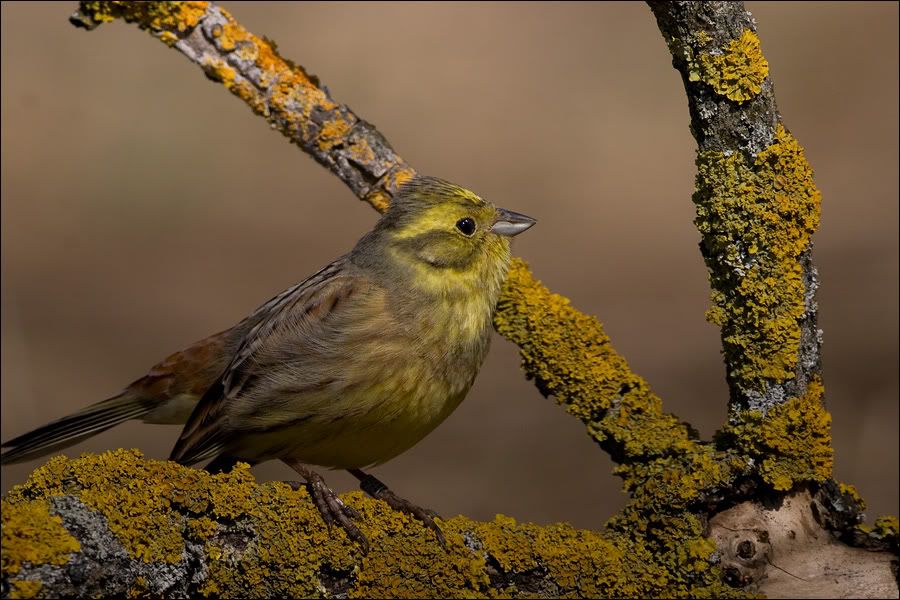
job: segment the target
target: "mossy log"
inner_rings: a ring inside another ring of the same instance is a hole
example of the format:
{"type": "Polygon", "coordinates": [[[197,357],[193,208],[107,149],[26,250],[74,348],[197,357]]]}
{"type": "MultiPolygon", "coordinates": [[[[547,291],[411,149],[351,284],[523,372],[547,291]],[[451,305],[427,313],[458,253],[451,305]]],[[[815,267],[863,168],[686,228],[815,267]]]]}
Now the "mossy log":
{"type": "MultiPolygon", "coordinates": [[[[444,548],[422,524],[356,492],[343,498],[361,513],[360,526],[372,544],[367,555],[338,528],[327,529],[305,491],[280,482],[256,484],[246,464],[227,474],[214,475],[168,462],[144,460],[139,452],[120,450],[71,460],[56,456],[8,494],[2,505],[2,597],[39,597],[445,597],[748,597],[741,587],[762,580],[757,590],[779,596],[807,597],[811,591],[836,597],[853,596],[886,597],[897,594],[890,553],[853,548],[841,543],[823,527],[855,529],[859,500],[849,491],[826,486],[760,502],[743,502],[715,516],[706,528],[711,538],[667,539],[668,548],[657,545],[671,524],[649,520],[629,524],[650,534],[643,539],[612,527],[602,532],[575,529],[567,524],[536,526],[499,515],[486,524],[459,517],[439,521],[448,541],[444,548]]],[[[857,529],[855,544],[871,549],[897,548],[897,519],[877,523],[875,528],[857,529]]]]}
{"type": "MultiPolygon", "coordinates": [[[[327,528],[303,488],[297,491],[281,481],[257,485],[245,464],[228,474],[213,475],[167,462],[144,460],[137,451],[117,451],[70,460],[58,456],[34,472],[28,482],[13,489],[3,501],[3,597],[113,596],[320,597],[583,597],[661,595],[675,580],[643,551],[634,552],[627,537],[582,530],[563,524],[539,527],[499,515],[487,524],[460,517],[438,521],[448,541],[442,549],[432,532],[414,520],[356,492],[342,498],[361,513],[360,525],[372,547],[367,555],[338,528],[327,528]]],[[[698,571],[698,582],[708,575],[707,548],[699,546],[695,555],[682,557],[698,571]]],[[[721,593],[735,592],[710,577],[721,593]]]]}

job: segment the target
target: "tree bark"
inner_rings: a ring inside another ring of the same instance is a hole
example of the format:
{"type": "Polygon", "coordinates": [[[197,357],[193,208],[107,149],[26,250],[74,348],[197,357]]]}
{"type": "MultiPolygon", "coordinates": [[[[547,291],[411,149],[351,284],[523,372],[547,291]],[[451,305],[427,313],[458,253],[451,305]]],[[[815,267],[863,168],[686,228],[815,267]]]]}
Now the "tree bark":
{"type": "Polygon", "coordinates": [[[756,32],[756,23],[740,2],[649,2],[686,89],[692,132],[697,142],[697,225],[703,235],[701,251],[710,272],[714,304],[710,319],[721,325],[733,419],[745,410],[765,412],[793,397],[803,396],[810,381],[821,379],[821,332],[817,327],[817,272],[811,259],[812,235],[818,225],[820,198],[801,148],[784,128],[775,101],[774,89],[756,32]]]}

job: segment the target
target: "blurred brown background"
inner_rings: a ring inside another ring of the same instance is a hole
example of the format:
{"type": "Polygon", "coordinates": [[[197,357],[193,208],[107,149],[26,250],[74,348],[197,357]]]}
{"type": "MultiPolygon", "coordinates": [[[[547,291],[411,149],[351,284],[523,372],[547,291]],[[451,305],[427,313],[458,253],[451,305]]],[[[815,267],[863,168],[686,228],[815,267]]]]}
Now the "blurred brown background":
{"type": "MultiPolygon", "coordinates": [[[[118,22],[87,34],[66,23],[76,3],[2,4],[2,435],[5,439],[114,393],[168,353],[234,323],[262,302],[346,251],[378,216],[326,172],[178,54],[135,28],[118,22]]],[[[683,89],[651,14],[643,4],[247,4],[224,3],[250,30],[278,41],[281,52],[319,75],[337,97],[375,124],[418,170],[460,182],[499,204],[539,218],[539,225],[516,241],[516,250],[552,290],[568,295],[580,309],[599,316],[619,349],[679,416],[709,435],[723,422],[727,397],[717,329],[703,320],[709,292],[692,220],[693,152],[683,89]]],[[[894,3],[751,3],[786,123],[805,146],[825,200],[814,255],[822,278],[820,301],[828,405],[833,413],[837,478],[858,485],[870,505],[869,515],[898,512],[898,5],[894,3]]],[[[485,520],[498,512],[541,523],[564,520],[596,528],[625,501],[608,459],[588,438],[582,425],[537,393],[518,368],[516,348],[498,336],[474,390],[456,413],[418,447],[374,472],[401,494],[448,516],[461,513],[485,520]]],[[[138,446],[149,457],[166,457],[179,429],[129,422],[76,447],[70,453],[138,446]]],[[[33,463],[3,469],[3,491],[26,477],[33,463]]],[[[290,478],[289,469],[273,462],[255,469],[260,479],[290,478]]],[[[332,473],[329,481],[342,490],[354,486],[346,474],[332,473]]]]}

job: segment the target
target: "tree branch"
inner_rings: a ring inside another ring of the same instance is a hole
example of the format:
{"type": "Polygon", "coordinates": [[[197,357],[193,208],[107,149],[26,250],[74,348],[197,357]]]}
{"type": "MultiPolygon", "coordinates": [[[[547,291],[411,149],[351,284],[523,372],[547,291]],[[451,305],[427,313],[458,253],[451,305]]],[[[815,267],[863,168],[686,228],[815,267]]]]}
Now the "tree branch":
{"type": "MultiPolygon", "coordinates": [[[[540,527],[500,516],[485,524],[462,517],[439,521],[447,540],[446,550],[436,543],[433,533],[416,521],[356,492],[342,497],[362,514],[359,525],[372,544],[366,557],[340,528],[327,529],[307,495],[279,482],[257,485],[245,464],[228,474],[213,475],[169,462],[143,460],[138,452],[120,450],[70,461],[56,456],[3,499],[3,597],[108,597],[112,596],[193,597],[400,597],[581,597],[663,595],[672,578],[649,562],[648,550],[634,551],[625,537],[575,529],[565,524],[540,527]]],[[[690,565],[706,565],[701,548],[693,556],[683,558],[690,565]]],[[[720,584],[708,591],[735,594],[720,584]]],[[[713,579],[698,572],[698,583],[713,579]]]]}
{"type": "Polygon", "coordinates": [[[817,326],[817,273],[811,259],[812,236],[819,223],[820,195],[801,147],[780,122],[767,62],[760,49],[755,23],[741,2],[649,2],[685,86],[691,117],[691,130],[697,142],[696,224],[704,238],[700,248],[710,272],[713,306],[707,318],[721,326],[733,420],[745,410],[765,411],[806,393],[808,383],[821,380],[821,333],[817,326]]]}
{"type": "Polygon", "coordinates": [[[291,141],[341,179],[358,197],[383,213],[400,185],[416,174],[374,127],[360,118],[348,107],[335,101],[326,87],[302,67],[280,56],[274,43],[249,32],[225,10],[209,2],[167,2],[91,1],[80,3],[80,8],[70,19],[75,25],[90,29],[119,18],[138,25],[203,69],[208,78],[222,84],[291,141]]]}

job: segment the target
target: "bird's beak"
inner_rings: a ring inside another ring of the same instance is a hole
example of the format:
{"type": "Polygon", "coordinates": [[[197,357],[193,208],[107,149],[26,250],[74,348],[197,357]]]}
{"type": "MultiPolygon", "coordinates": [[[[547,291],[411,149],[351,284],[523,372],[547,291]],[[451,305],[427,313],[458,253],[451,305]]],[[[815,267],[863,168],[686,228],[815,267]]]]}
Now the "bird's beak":
{"type": "Polygon", "coordinates": [[[498,207],[496,219],[490,230],[490,232],[500,235],[511,237],[518,235],[528,229],[536,223],[536,220],[523,214],[518,213],[504,209],[498,207]]]}

